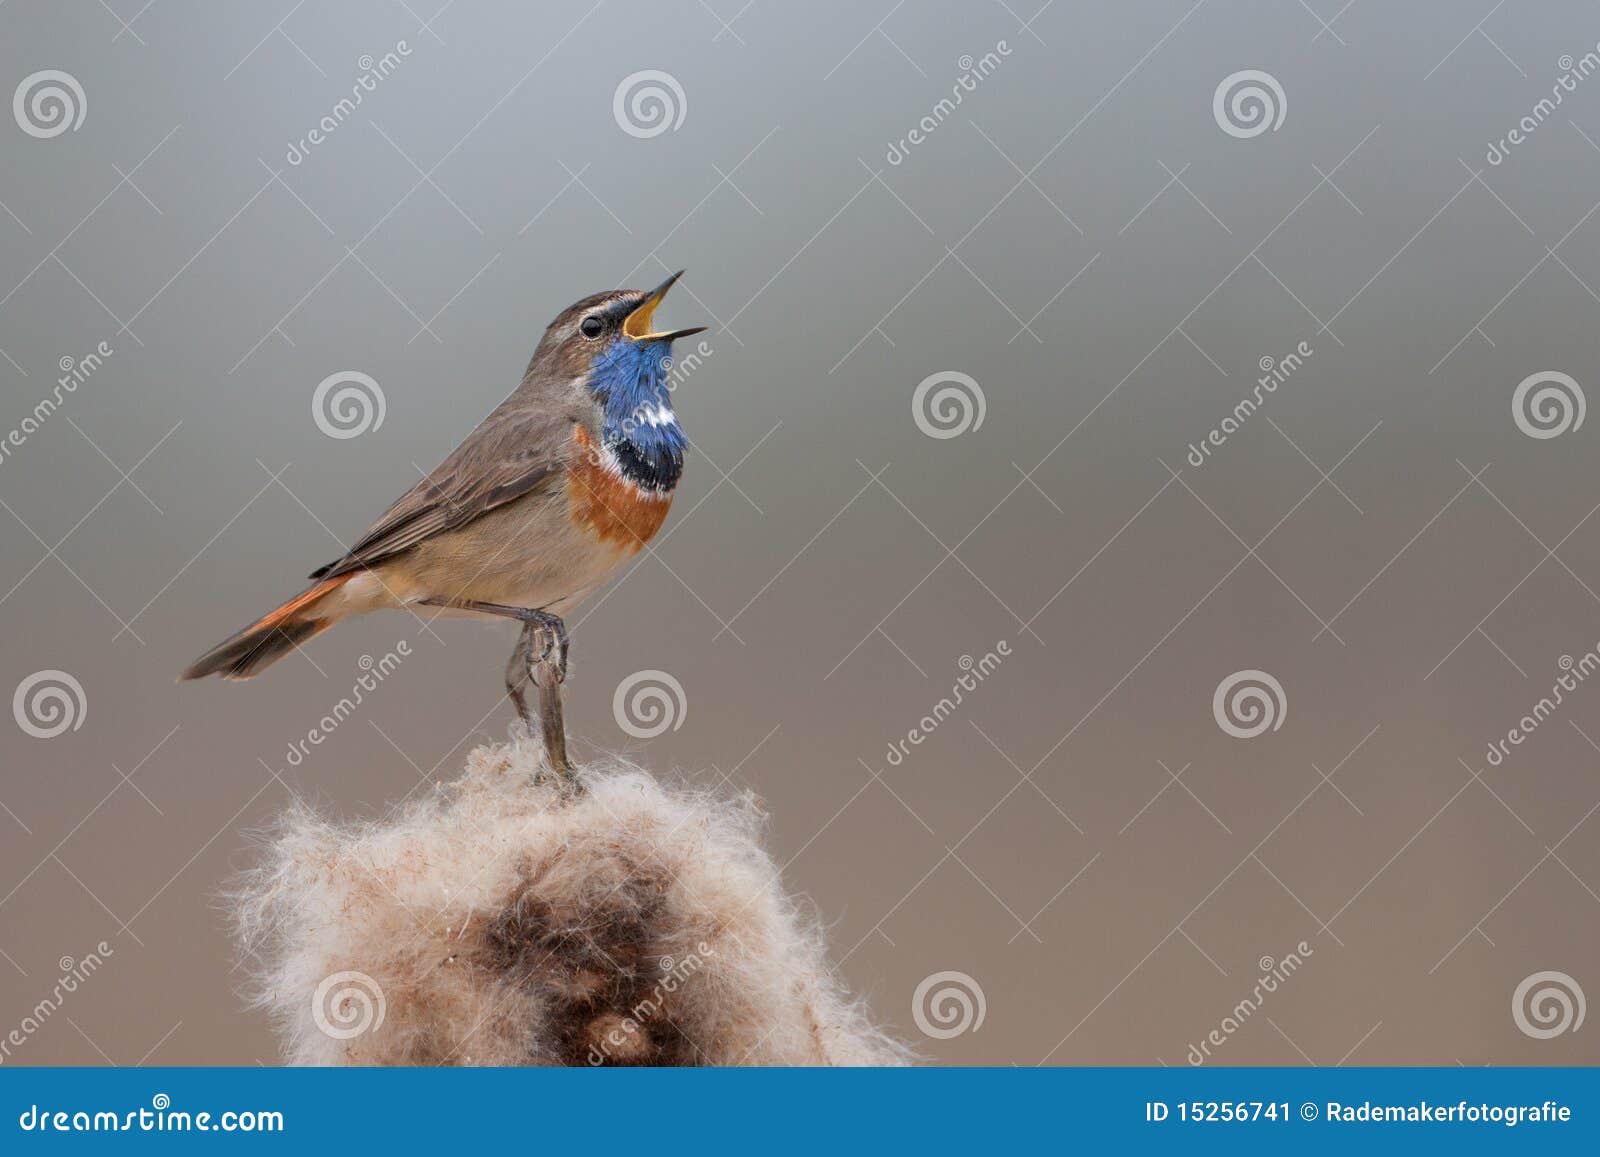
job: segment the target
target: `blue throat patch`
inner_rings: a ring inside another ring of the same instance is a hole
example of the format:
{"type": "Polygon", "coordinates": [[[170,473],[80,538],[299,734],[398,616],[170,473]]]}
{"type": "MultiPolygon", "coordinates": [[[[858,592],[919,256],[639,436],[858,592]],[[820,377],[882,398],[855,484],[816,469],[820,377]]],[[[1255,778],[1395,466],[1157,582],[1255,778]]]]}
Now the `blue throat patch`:
{"type": "Polygon", "coordinates": [[[603,443],[614,452],[624,475],[644,489],[671,490],[680,478],[687,441],[673,411],[668,379],[670,342],[641,343],[625,337],[612,341],[592,362],[588,388],[604,407],[603,443]]]}

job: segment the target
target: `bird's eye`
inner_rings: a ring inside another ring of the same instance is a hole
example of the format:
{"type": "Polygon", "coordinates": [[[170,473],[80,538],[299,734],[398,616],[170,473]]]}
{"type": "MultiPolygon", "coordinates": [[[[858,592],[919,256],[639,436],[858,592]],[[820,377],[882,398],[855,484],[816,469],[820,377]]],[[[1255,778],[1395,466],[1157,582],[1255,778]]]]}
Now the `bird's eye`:
{"type": "Polygon", "coordinates": [[[583,319],[579,328],[583,336],[590,339],[598,338],[604,329],[604,321],[597,316],[591,315],[583,319]]]}

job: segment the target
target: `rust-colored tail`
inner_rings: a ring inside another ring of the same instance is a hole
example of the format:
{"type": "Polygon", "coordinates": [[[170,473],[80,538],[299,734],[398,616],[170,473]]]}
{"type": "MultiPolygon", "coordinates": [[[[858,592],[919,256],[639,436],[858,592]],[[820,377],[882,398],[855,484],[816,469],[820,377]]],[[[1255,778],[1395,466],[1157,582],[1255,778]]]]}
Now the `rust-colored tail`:
{"type": "Polygon", "coordinates": [[[318,583],[211,649],[189,666],[179,678],[187,680],[218,674],[227,679],[242,680],[254,676],[298,645],[331,626],[333,618],[317,615],[317,603],[353,576],[347,574],[318,583]]]}

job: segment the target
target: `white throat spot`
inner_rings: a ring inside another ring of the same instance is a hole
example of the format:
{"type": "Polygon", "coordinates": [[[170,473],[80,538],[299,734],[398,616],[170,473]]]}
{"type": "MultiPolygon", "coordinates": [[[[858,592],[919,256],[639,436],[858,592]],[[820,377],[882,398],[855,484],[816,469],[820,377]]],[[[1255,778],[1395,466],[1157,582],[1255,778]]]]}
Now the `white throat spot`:
{"type": "Polygon", "coordinates": [[[677,421],[675,413],[666,403],[643,403],[635,412],[635,418],[637,422],[654,428],[658,428],[675,425],[677,421]]]}

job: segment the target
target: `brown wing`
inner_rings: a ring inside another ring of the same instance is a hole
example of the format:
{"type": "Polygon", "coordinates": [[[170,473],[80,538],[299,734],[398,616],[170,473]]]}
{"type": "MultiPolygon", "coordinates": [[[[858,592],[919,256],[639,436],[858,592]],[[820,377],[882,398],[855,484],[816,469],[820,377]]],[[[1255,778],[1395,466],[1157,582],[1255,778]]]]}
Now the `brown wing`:
{"type": "Polygon", "coordinates": [[[399,499],[342,557],[312,572],[311,579],[326,579],[367,567],[404,551],[438,533],[463,526],[487,512],[560,478],[573,448],[573,416],[543,412],[509,402],[489,416],[439,467],[399,499]]]}

